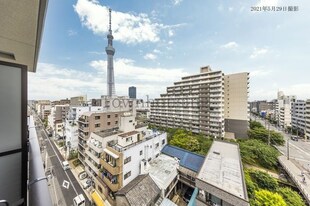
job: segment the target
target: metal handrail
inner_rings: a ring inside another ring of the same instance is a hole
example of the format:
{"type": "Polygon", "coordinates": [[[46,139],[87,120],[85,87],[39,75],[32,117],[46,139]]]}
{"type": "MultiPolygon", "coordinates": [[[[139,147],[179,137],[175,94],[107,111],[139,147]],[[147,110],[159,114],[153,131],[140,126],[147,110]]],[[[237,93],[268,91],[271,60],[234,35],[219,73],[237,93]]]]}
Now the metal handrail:
{"type": "Polygon", "coordinates": [[[5,200],[0,200],[0,204],[6,204],[4,205],[9,206],[9,203],[5,200]]]}

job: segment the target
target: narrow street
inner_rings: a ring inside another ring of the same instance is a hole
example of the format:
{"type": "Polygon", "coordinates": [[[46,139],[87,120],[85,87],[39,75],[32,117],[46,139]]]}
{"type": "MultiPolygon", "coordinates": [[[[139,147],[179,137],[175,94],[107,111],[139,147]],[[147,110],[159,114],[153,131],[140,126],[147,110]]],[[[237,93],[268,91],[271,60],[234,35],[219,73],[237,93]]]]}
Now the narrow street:
{"type": "Polygon", "coordinates": [[[49,139],[47,133],[43,128],[42,123],[35,115],[37,126],[36,126],[38,138],[42,145],[45,145],[41,148],[44,148],[42,152],[42,159],[45,163],[45,171],[50,170],[52,167],[53,175],[49,179],[49,188],[53,203],[54,206],[69,206],[73,205],[73,198],[80,194],[83,194],[86,200],[86,205],[90,206],[90,202],[87,199],[87,197],[83,190],[80,186],[78,182],[75,178],[70,169],[65,171],[61,164],[64,160],[53,141],[49,139]]]}

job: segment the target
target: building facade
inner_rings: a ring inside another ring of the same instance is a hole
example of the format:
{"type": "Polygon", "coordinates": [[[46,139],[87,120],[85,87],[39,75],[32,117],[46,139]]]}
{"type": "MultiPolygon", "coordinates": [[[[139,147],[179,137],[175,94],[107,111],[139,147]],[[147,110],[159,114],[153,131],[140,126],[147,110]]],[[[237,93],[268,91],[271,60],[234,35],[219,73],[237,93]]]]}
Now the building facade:
{"type": "Polygon", "coordinates": [[[293,129],[296,129],[297,133],[300,135],[304,134],[305,129],[306,125],[305,117],[306,107],[306,101],[302,100],[297,100],[294,102],[292,102],[291,107],[291,124],[293,129]]]}
{"type": "Polygon", "coordinates": [[[309,98],[306,102],[306,106],[305,117],[306,127],[305,131],[305,135],[307,139],[310,139],[310,100],[309,98]]]}
{"type": "Polygon", "coordinates": [[[157,98],[151,104],[151,109],[150,122],[157,126],[181,128],[197,133],[202,133],[206,135],[221,138],[225,136],[225,116],[226,116],[227,129],[229,133],[236,133],[238,137],[245,137],[244,133],[247,128],[248,112],[249,112],[247,103],[248,91],[248,73],[233,74],[225,76],[222,71],[214,71],[208,66],[201,68],[199,74],[183,77],[181,81],[175,82],[173,86],[167,87],[167,94],[161,94],[161,98],[157,98]],[[225,81],[226,83],[226,95],[224,95],[225,91],[225,81]],[[228,112],[225,113],[225,107],[228,112]]]}
{"type": "Polygon", "coordinates": [[[128,94],[129,98],[134,99],[138,98],[136,96],[136,87],[132,86],[128,88],[128,94]]]}
{"type": "Polygon", "coordinates": [[[276,121],[278,122],[278,126],[279,126],[286,129],[286,128],[291,126],[291,119],[292,121],[291,114],[291,104],[296,101],[296,96],[293,95],[289,96],[283,95],[285,94],[281,91],[279,91],[278,94],[276,108],[275,115],[276,113],[276,121]]]}
{"type": "Polygon", "coordinates": [[[249,73],[243,72],[245,73],[239,73],[227,75],[224,76],[224,107],[225,129],[225,133],[233,133],[234,137],[241,138],[246,138],[247,136],[249,116],[248,94],[249,84],[249,73]]]}

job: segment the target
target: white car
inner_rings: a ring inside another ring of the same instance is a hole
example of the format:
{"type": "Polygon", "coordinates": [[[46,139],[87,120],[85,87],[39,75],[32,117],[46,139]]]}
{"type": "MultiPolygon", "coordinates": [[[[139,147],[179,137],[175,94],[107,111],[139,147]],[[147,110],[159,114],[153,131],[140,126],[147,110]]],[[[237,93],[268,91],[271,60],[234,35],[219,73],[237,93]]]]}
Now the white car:
{"type": "Polygon", "coordinates": [[[62,164],[63,169],[65,170],[70,169],[70,167],[68,161],[63,161],[62,164]]]}

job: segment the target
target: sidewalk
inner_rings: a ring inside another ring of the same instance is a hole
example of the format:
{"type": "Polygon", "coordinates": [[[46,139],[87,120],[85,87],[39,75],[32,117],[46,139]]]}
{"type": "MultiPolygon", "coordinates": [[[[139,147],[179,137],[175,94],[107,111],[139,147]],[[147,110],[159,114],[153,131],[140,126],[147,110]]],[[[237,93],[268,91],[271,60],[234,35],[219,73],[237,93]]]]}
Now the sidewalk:
{"type": "Polygon", "coordinates": [[[287,160],[287,157],[283,155],[278,157],[279,161],[289,175],[298,187],[309,204],[310,204],[310,177],[308,173],[305,173],[305,170],[302,170],[295,165],[291,160],[287,160]],[[303,183],[302,180],[303,176],[302,178],[301,172],[303,172],[306,174],[304,175],[306,183],[303,183]]]}

